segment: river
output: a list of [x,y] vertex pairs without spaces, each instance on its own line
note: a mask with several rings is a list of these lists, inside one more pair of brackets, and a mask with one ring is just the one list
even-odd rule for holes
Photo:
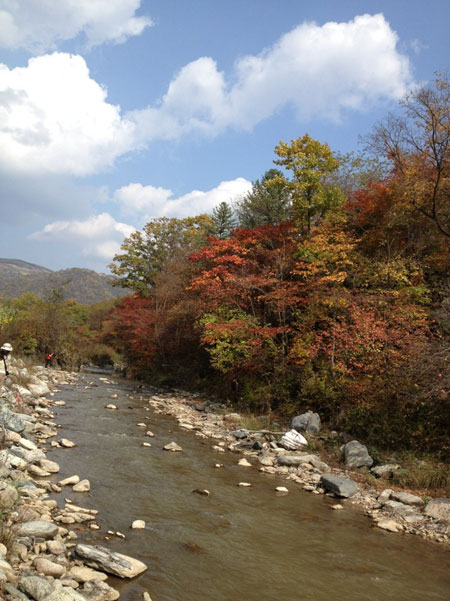
[[[447,548],[411,535],[392,534],[373,527],[361,511],[346,500],[344,510],[332,511],[329,506],[337,501],[326,496],[307,493],[291,482],[237,465],[240,455],[230,453],[218,454],[212,449],[213,441],[200,439],[179,427],[174,418],[144,410],[146,403],[133,394],[133,385],[121,382],[106,385],[96,374],[81,374],[78,386],[67,386],[54,395],[54,400],[64,400],[67,405],[54,408],[61,435],[74,441],[78,446],[72,449],[54,448],[47,457],[61,464],[58,480],[76,474],[91,481],[91,493],[75,493],[66,487],[57,498],[62,502],[69,497],[75,504],[99,510],[100,531],[80,530],[80,540],[94,544],[103,544],[113,550],[135,557],[148,564],[148,571],[130,582],[111,578],[110,584],[121,591],[121,600],[130,601],[141,599],[143,591],[149,591],[153,601],[331,601],[447,601],[450,597],[450,554]],[[183,453],[167,453],[161,448],[173,440],[182,446]],[[134,519],[143,519],[147,525],[144,530],[130,530]],[[196,488],[210,490],[210,497],[191,493]],[[127,539],[107,535],[108,529],[124,533]],[[275,493],[275,486],[288,486],[289,494]],[[112,402],[118,406],[118,411],[105,410],[105,405]],[[239,481],[251,482],[252,488],[237,487]],[[146,428],[154,432],[155,438],[145,437]],[[214,467],[217,461],[225,465],[220,470]],[[142,447],[144,441],[151,442],[152,448]],[[118,400],[111,401],[112,394],[118,394]],[[149,428],[136,426],[143,421]]]

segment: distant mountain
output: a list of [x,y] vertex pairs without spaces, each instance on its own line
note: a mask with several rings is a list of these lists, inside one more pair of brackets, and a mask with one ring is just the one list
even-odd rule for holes
[[112,286],[113,277],[98,273],[87,269],[75,268],[53,271],[41,266],[15,259],[0,259],[0,295],[9,298],[15,298],[26,292],[33,292],[37,297],[44,298],[56,289],[62,290],[66,299],[72,298],[83,304],[91,304],[110,299],[124,296],[130,292],[121,288]]

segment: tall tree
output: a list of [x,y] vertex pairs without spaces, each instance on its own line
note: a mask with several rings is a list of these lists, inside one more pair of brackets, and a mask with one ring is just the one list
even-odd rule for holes
[[275,153],[281,158],[274,160],[275,164],[282,166],[292,174],[290,181],[279,175],[268,181],[265,185],[272,185],[281,184],[292,197],[294,216],[300,226],[306,228],[306,233],[310,236],[312,224],[317,222],[329,211],[340,206],[342,199],[342,194],[338,186],[329,180],[330,175],[337,171],[339,167],[339,161],[333,154],[328,144],[317,141],[306,134],[302,137],[292,140],[290,144],[281,141],[275,149]]
[[198,249],[205,242],[212,225],[211,217],[207,215],[180,219],[163,217],[152,220],[144,226],[143,231],[136,231],[126,238],[121,247],[122,253],[115,255],[114,262],[109,266],[111,270],[119,279],[119,285],[133,290],[147,296],[155,283],[155,278],[165,267],[168,260],[180,254],[188,255]]
[[401,115],[390,114],[385,121],[377,125],[369,139],[369,146],[389,159],[392,163],[401,193],[414,208],[433,222],[441,234],[450,239],[450,82],[448,77],[437,76],[433,85],[419,87],[405,97],[400,104],[403,111]]
[[291,196],[284,183],[283,173],[277,169],[271,169],[265,172],[261,180],[257,180],[253,183],[252,188],[249,192],[236,202],[236,212],[238,217],[239,225],[244,228],[251,228],[266,225],[278,225],[284,221],[289,220],[292,216],[292,207]]
[[230,236],[235,226],[235,221],[232,209],[228,203],[223,200],[219,205],[214,208],[212,212],[213,231],[214,235],[220,239],[225,239]]

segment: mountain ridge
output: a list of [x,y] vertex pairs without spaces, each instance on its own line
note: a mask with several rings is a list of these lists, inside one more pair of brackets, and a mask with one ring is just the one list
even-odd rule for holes
[[15,298],[26,292],[31,292],[41,299],[50,295],[53,290],[61,290],[66,299],[73,299],[82,304],[91,304],[125,296],[130,292],[113,284],[116,278],[84,268],[70,268],[54,271],[42,266],[17,259],[0,258],[0,295],[9,298]]

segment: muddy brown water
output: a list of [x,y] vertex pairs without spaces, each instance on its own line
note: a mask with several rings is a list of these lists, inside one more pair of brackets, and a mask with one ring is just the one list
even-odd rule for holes
[[[100,531],[78,530],[80,540],[93,544],[103,544],[111,549],[137,558],[146,563],[149,570],[129,582],[111,578],[109,583],[120,590],[122,600],[142,600],[142,592],[149,591],[153,601],[331,601],[448,601],[450,597],[450,553],[446,548],[411,535],[392,534],[370,526],[370,521],[346,500],[344,511],[330,510],[333,499],[304,492],[294,483],[237,465],[240,455],[214,452],[210,439],[202,440],[179,428],[173,418],[144,410],[145,401],[128,398],[134,387],[124,383],[104,384],[97,375],[84,374],[77,387],[64,387],[53,399],[67,401],[64,407],[55,407],[56,422],[61,425],[60,435],[76,442],[74,449],[51,449],[47,456],[61,465],[58,479],[76,474],[91,481],[91,493],[74,493],[67,486],[58,497],[61,505],[67,497],[75,504],[99,510]],[[161,447],[174,440],[183,447],[183,453],[164,452]],[[134,519],[143,519],[147,525],[144,530],[130,530]],[[110,536],[105,541],[108,529],[126,534],[126,540]],[[197,488],[210,490],[211,496],[202,496],[191,492]],[[274,488],[287,485],[290,494],[277,494]],[[118,406],[118,411],[105,410],[105,405],[112,402]],[[237,487],[240,481],[251,482],[252,488]],[[155,438],[144,437],[146,429],[154,431]],[[151,449],[141,446],[144,441],[151,442]],[[225,464],[220,470],[213,466],[218,462]],[[136,425],[141,422],[148,424],[145,429]],[[91,381],[93,388],[83,389]],[[115,392],[119,399],[110,400]]]

